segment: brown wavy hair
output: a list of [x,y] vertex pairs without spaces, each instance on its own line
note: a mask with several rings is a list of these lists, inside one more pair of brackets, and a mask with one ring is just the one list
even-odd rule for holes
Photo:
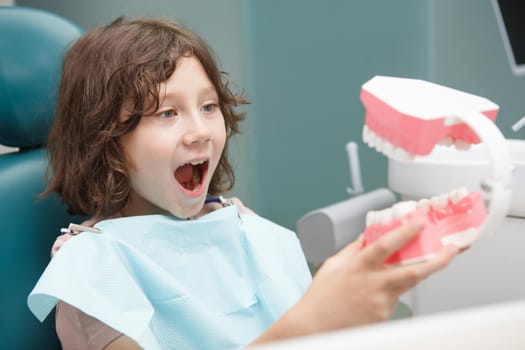
[[[47,140],[49,155],[48,186],[42,195],[58,192],[70,213],[98,217],[109,217],[124,208],[129,199],[130,186],[125,156],[119,141],[121,136],[133,130],[138,124],[141,117],[159,106],[159,86],[173,74],[181,57],[195,56],[200,61],[219,96],[219,105],[225,120],[227,136],[226,146],[210,184],[209,194],[218,195],[232,188],[234,183],[234,173],[227,156],[228,138],[240,132],[239,123],[245,116],[235,111],[235,107],[247,103],[243,96],[232,93],[224,72],[220,71],[212,52],[203,40],[188,30],[176,24],[165,20],[145,19],[127,20],[120,18],[107,25],[97,28],[80,37],[68,51],[64,59],[55,118]],[[132,110],[129,117],[124,120],[119,119],[122,107],[131,101]]]

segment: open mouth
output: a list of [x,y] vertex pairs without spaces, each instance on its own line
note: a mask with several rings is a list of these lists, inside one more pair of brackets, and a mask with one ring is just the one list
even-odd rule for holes
[[181,166],[176,169],[174,174],[175,178],[180,185],[185,189],[192,192],[200,189],[207,174],[209,162],[206,159],[201,161],[194,161],[185,164]]

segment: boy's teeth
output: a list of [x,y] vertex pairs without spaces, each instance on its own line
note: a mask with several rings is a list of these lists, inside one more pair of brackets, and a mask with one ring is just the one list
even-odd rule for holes
[[197,165],[202,164],[206,161],[204,160],[200,161],[193,161],[189,163],[192,165]]

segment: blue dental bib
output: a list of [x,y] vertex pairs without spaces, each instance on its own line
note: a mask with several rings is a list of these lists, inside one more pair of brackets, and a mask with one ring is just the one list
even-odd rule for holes
[[106,220],[95,224],[103,233],[85,232],[70,239],[52,259],[28,298],[29,309],[42,321],[61,299],[133,339],[145,349],[234,349],[242,347],[257,337],[298,300],[311,282],[311,276],[296,236],[293,232],[256,215],[239,215],[235,205],[212,212],[196,220],[185,221],[172,217],[158,215],[140,216]]

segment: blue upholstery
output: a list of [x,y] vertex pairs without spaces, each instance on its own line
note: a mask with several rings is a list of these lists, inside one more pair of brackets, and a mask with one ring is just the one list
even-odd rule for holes
[[66,227],[68,223],[80,219],[70,217],[58,198],[53,196],[40,200],[37,195],[45,189],[46,153],[43,146],[54,112],[63,55],[71,43],[83,33],[78,26],[56,15],[44,11],[21,7],[0,7],[0,144],[19,148],[19,151],[0,155],[0,276],[1,288],[0,347],[8,349],[60,349],[54,328],[54,317],[49,318],[42,325],[30,312],[26,303],[27,296],[48,262],[50,249],[60,227]]

